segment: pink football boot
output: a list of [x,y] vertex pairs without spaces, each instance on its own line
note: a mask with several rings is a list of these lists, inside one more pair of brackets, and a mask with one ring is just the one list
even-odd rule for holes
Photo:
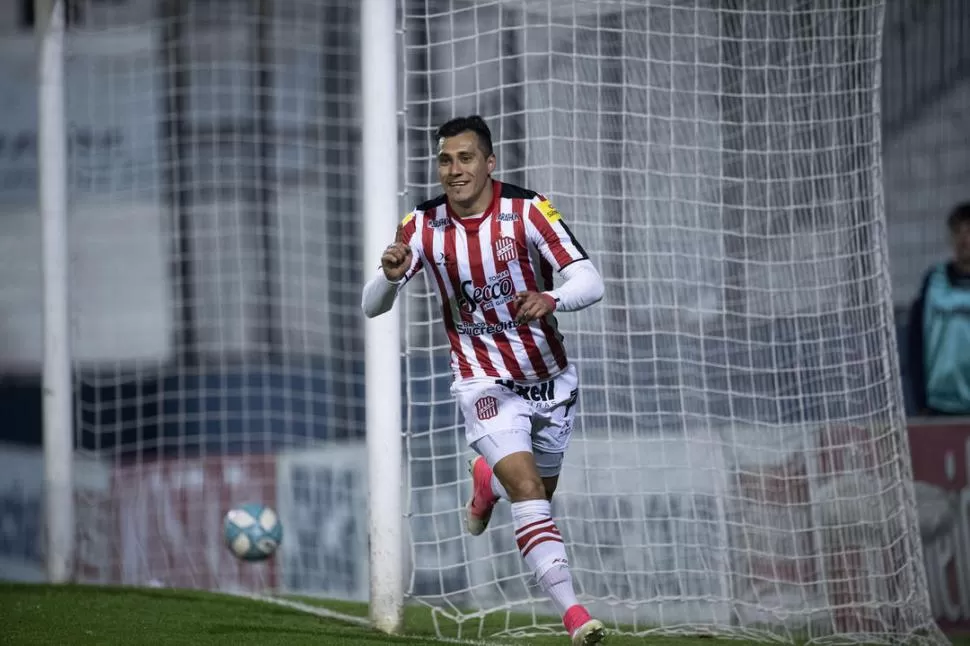
[[478,536],[484,532],[491,517],[493,509],[499,498],[493,493],[491,485],[492,471],[483,457],[479,456],[469,463],[469,468],[472,478],[472,495],[466,506],[466,528],[470,534]]
[[570,636],[573,646],[592,646],[602,643],[606,636],[605,628],[602,622],[592,618],[582,605],[574,605],[567,610],[563,618],[563,622]]

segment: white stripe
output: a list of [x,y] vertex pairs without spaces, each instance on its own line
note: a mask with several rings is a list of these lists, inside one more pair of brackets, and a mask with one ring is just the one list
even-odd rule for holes
[[[526,262],[519,260],[512,272],[513,277],[516,283],[516,291],[524,291],[528,289],[522,269],[523,264],[527,264],[531,269],[539,290],[544,292],[539,266],[535,261],[540,255],[529,242],[529,227],[527,219],[530,202],[522,200],[523,204],[521,217],[527,246]],[[545,369],[550,374],[554,374],[557,369],[557,365],[539,324],[533,323],[529,328]],[[525,375],[538,378],[532,363],[520,334],[516,331],[516,339],[520,342],[517,347],[516,358]],[[516,222],[502,222],[503,234],[516,238]],[[506,208],[512,212],[514,205],[513,200],[507,200]]]
[[[444,294],[439,293],[442,304],[451,310],[456,323],[461,321],[456,305],[457,301],[450,279],[447,266],[444,260],[445,242],[444,227],[435,227],[432,239],[433,247],[429,255],[430,261],[435,264],[435,268],[440,277],[445,290]],[[459,334],[458,337],[461,354],[466,358],[474,376],[484,376],[485,374],[475,359],[475,355],[470,337]],[[443,205],[431,213],[431,217],[435,220],[447,217],[447,213]],[[455,374],[458,375],[458,361],[456,356],[453,363]],[[456,255],[461,258],[460,249],[456,243]],[[461,229],[459,226],[456,238],[460,237]],[[459,272],[462,263],[458,262]]]
[[557,534],[549,532],[545,532],[537,535],[528,541],[525,546],[520,547],[520,552],[524,553],[526,552],[539,541],[545,538],[549,538],[554,541],[561,543],[563,542],[561,536]]
[[[459,285],[471,279],[473,285],[468,248],[467,232],[463,226],[455,225],[455,251]],[[471,336],[459,335],[464,355],[475,376],[480,378],[488,375],[479,362],[473,345]],[[480,318],[480,312],[476,310],[471,316],[473,322]],[[501,363],[496,364],[493,357],[493,366],[500,369]],[[482,341],[486,341],[487,337],[483,335],[477,338]],[[489,344],[483,343],[487,351]]]
[[531,525],[516,530],[515,535],[517,540],[523,536],[519,534],[523,535],[528,534],[534,531],[548,529],[555,526],[551,518],[536,525]]
[[[493,243],[491,221],[484,221],[479,228],[479,249],[482,261],[482,272],[486,280],[496,276],[498,272],[495,264],[493,252]],[[505,362],[493,335],[484,335],[480,338],[487,350],[494,367],[502,373],[506,372]],[[514,357],[516,349],[522,344],[516,341],[517,334],[514,328],[505,331],[505,335],[509,342],[509,347]],[[492,308],[500,322],[511,320],[507,304]],[[487,321],[485,308],[478,308],[475,313],[475,318],[483,322]]]
[[[516,287],[516,292],[525,291],[527,288],[521,266],[520,262],[514,262],[510,267],[510,272]],[[500,223],[502,235],[514,240],[516,236],[515,230],[516,226],[515,222],[504,221]],[[513,205],[512,200],[502,200],[502,211],[507,212],[512,212]]]
[[[528,216],[534,202],[523,200],[523,226],[526,239],[529,248],[528,259],[536,284],[536,288],[540,291],[547,291],[553,288],[552,284],[546,285],[542,275],[540,262],[542,255],[535,244],[535,240],[530,239],[530,231],[535,237],[540,237],[538,232],[532,225]],[[555,374],[558,370],[558,365],[552,353],[550,344],[539,323],[533,323],[530,327],[536,345],[540,352],[541,358],[546,370],[550,374]],[[531,367],[531,362],[527,365]]]

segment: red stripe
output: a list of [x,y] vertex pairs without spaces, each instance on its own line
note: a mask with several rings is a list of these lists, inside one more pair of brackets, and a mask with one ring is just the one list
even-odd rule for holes
[[530,203],[529,218],[547,244],[552,254],[560,268],[570,263],[575,259],[561,241],[561,237],[551,224],[539,210],[536,206]]
[[[446,226],[444,232],[444,250],[448,275],[457,300],[457,295],[461,293],[461,276],[459,268],[460,263],[457,254],[457,226]],[[498,376],[493,365],[486,346],[478,336],[469,336],[478,364],[487,375]],[[474,246],[479,244],[478,231],[468,231],[466,239],[469,250]],[[459,308],[463,322],[470,324],[474,322],[474,315],[463,308]],[[480,263],[480,252],[478,268],[469,256],[468,261],[471,273],[478,271],[483,273]]]
[[520,550],[524,549],[529,545],[530,540],[544,533],[548,533],[560,536],[558,528],[550,520],[549,524],[535,529],[524,535],[516,538],[517,545]]
[[553,522],[550,516],[537,521],[533,522],[516,529],[514,532],[517,538],[519,534],[529,531],[529,530],[536,527],[541,524],[543,525]]
[[554,542],[563,543],[562,539],[552,536],[544,536],[536,541],[525,550],[520,553],[524,559],[534,548],[543,543],[552,541]]
[[418,216],[414,215],[401,229],[402,237],[402,242],[409,244],[416,230]]
[[[557,527],[551,518],[545,518],[516,530],[516,543],[523,557],[533,550],[536,545],[549,541],[553,541],[562,542],[561,536]],[[529,544],[533,539],[537,539],[531,545]],[[549,534],[544,537],[543,534]]]
[[[402,242],[409,245],[416,231],[418,215],[414,215],[402,228]],[[422,260],[419,254],[413,270],[409,275],[409,278],[415,275],[422,268]]]
[[[500,332],[493,335],[494,342],[502,355],[504,365],[514,380],[523,381],[526,377],[518,361],[514,350],[508,336],[505,332]],[[490,229],[491,237],[491,253],[497,274],[508,270],[508,261],[500,260],[495,253],[495,245],[497,240],[502,237],[501,221],[497,217],[492,217]],[[485,284],[484,272],[480,275],[473,274],[475,265],[481,267],[481,249],[479,244],[473,247],[479,258],[472,257],[473,276],[476,283]],[[498,323],[500,318],[496,307],[484,312],[486,320],[490,323]],[[513,318],[514,298],[507,306],[509,314],[509,320]]]
[[[532,265],[532,258],[529,252],[524,217],[525,210],[532,207],[522,199],[514,199],[513,204],[513,211],[519,216],[515,222],[515,235],[517,247],[520,251],[519,265],[527,291],[539,291]],[[539,379],[547,379],[550,373],[534,336],[530,325],[516,327],[533,369]],[[514,305],[509,303],[510,312],[514,315]],[[540,320],[540,326],[544,323]]]
[[[462,350],[459,334],[456,329],[449,300],[446,295],[448,294],[440,268],[431,256],[434,252],[434,241],[436,228],[424,226],[422,230],[422,243],[424,255],[428,257],[428,265],[435,278],[441,298],[443,323],[448,336],[452,352],[457,361],[459,373],[463,378],[473,377],[473,372]],[[434,219],[434,212],[432,212],[432,219]]]

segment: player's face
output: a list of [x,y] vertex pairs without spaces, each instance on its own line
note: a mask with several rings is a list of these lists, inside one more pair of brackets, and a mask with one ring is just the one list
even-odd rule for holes
[[438,170],[439,180],[451,204],[462,209],[472,209],[484,211],[487,207],[487,198],[486,188],[491,181],[490,177],[495,165],[495,155],[486,155],[479,145],[478,136],[474,132],[466,131],[452,137],[444,137],[439,141]]
[[952,237],[955,261],[964,266],[970,266],[970,222],[964,221],[957,225],[952,232]]

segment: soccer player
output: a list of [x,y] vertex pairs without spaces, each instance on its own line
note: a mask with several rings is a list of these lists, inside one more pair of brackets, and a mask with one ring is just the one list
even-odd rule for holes
[[[399,290],[421,269],[429,272],[440,297],[443,323],[449,339],[454,380],[452,389],[465,420],[466,440],[478,456],[471,464],[473,492],[466,509],[466,527],[473,536],[484,532],[496,503],[503,498],[510,501],[517,545],[528,568],[557,607],[574,646],[587,646],[602,642],[606,630],[576,599],[563,540],[552,517],[550,504],[573,427],[578,391],[577,370],[569,361],[554,313],[581,310],[601,300],[605,288],[599,273],[558,212],[542,194],[491,178],[496,165],[490,130],[479,116],[452,119],[436,131],[438,174],[444,193],[418,206],[400,222],[394,242],[382,253],[380,270],[363,288],[362,309],[369,318],[390,311]],[[554,269],[563,279],[560,287],[553,288]]]

